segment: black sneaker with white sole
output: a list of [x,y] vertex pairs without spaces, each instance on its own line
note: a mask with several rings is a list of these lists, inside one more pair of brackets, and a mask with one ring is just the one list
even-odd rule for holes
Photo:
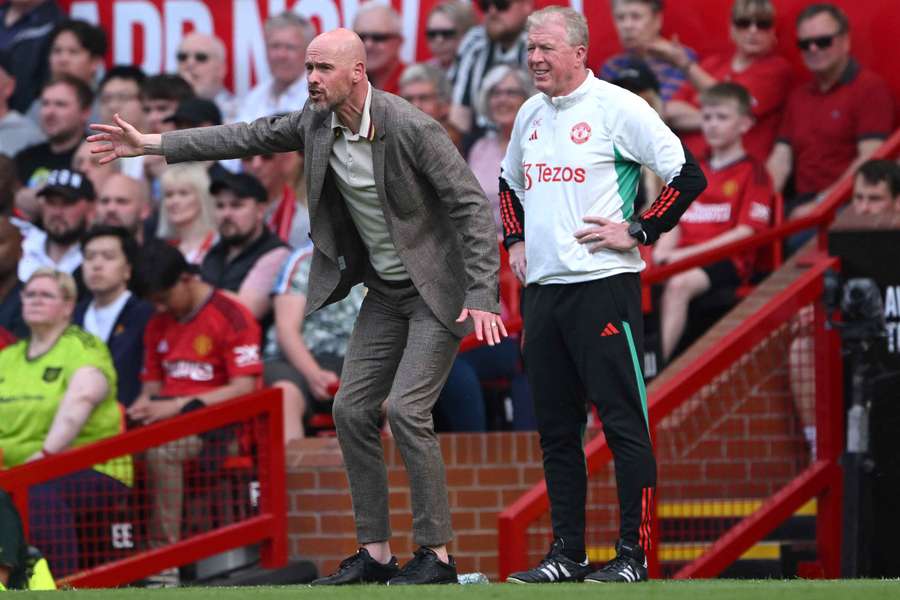
[[633,583],[645,581],[649,579],[647,571],[647,562],[642,548],[638,545],[627,544],[623,540],[619,540],[616,545],[616,557],[599,570],[592,573],[584,578],[585,583],[612,583],[616,582]]
[[550,550],[543,560],[533,569],[510,574],[507,578],[507,583],[528,584],[580,582],[591,572],[591,568],[586,559],[582,564],[567,557],[563,554],[563,543],[562,539],[556,539],[552,544]]

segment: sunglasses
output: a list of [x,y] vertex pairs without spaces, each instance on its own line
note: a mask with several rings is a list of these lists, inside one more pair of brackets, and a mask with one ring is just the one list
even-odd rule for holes
[[438,38],[449,39],[454,39],[457,35],[457,31],[454,29],[428,29],[426,32],[426,36],[429,40],[433,40]]
[[826,49],[832,46],[835,39],[841,33],[834,33],[836,34],[799,39],[797,41],[797,47],[803,51],[809,51],[814,46],[819,49]]
[[486,13],[493,6],[498,12],[502,12],[508,9],[512,3],[513,0],[479,0],[478,4],[482,11]]
[[189,58],[193,57],[198,63],[204,63],[208,61],[210,57],[209,53],[201,52],[190,53],[186,52],[179,52],[176,54],[176,58],[179,63],[186,62]]
[[733,25],[738,29],[749,29],[750,27],[755,25],[756,29],[762,31],[771,30],[774,24],[773,20],[769,19],[739,18],[732,20]]
[[358,35],[364,43],[371,41],[374,43],[380,44],[399,37],[399,35],[394,33],[381,33],[359,32]]

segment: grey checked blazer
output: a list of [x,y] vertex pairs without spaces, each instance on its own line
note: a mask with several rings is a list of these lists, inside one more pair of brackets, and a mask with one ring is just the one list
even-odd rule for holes
[[[471,329],[470,320],[464,325],[454,323],[463,307],[499,313],[499,260],[497,234],[491,210],[482,189],[440,124],[395,95],[372,89],[371,120],[375,130],[372,146],[376,185],[392,240],[416,289],[441,323],[461,337]],[[314,253],[309,280],[307,313],[345,297],[352,286],[363,280],[369,258],[328,166],[335,134],[331,127],[331,111],[315,112],[305,108],[281,117],[262,118],[251,122],[163,133],[162,149],[168,163],[192,160],[219,160],[272,152],[303,151]]]

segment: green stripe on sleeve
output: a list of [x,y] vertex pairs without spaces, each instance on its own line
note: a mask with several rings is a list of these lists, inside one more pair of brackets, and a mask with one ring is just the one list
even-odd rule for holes
[[623,217],[626,221],[631,218],[634,212],[634,204],[638,190],[638,185],[641,173],[641,166],[637,163],[626,158],[622,155],[614,144],[614,164],[617,177],[618,192],[622,200],[622,209]]

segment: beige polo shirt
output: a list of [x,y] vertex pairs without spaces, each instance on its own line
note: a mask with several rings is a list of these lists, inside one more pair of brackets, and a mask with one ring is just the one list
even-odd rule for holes
[[332,128],[335,134],[335,138],[329,164],[335,176],[336,184],[346,203],[352,219],[369,253],[371,264],[381,278],[390,281],[402,281],[410,278],[391,239],[382,205],[378,197],[375,181],[372,148],[375,132],[370,116],[372,89],[370,84],[364,105],[359,133],[354,134],[351,130],[340,122],[336,114],[332,113]]

